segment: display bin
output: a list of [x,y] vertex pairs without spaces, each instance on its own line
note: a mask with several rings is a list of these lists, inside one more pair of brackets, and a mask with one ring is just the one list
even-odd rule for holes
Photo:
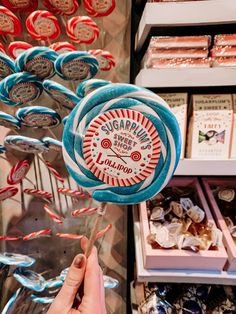
[[226,179],[222,178],[206,178],[202,179],[205,190],[207,195],[207,199],[209,203],[213,215],[218,226],[222,231],[223,235],[223,240],[228,256],[228,261],[225,267],[226,271],[236,271],[236,246],[234,241],[231,235],[225,222],[224,218],[216,201],[212,192],[212,187],[215,186],[226,186],[224,185],[235,187],[236,189],[236,183],[235,179],[230,178]]
[[[227,254],[223,245],[216,250],[193,252],[188,250],[170,249],[153,249],[150,244],[147,243],[147,237],[150,231],[146,205],[144,201],[139,207],[139,215],[140,223],[142,248],[143,252],[144,266],[147,269],[172,269],[205,270],[222,270],[227,260]],[[189,177],[187,178],[175,178],[171,180],[168,186],[190,186],[195,188],[198,201],[198,205],[205,210],[206,216],[209,222],[216,226],[200,185],[198,179],[193,177]]]

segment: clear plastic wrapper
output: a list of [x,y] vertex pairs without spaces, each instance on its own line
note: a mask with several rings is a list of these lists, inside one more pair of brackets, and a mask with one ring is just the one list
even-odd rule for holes
[[211,40],[211,36],[207,35],[202,35],[204,36],[154,36],[151,38],[149,47],[154,48],[208,48],[210,44]]
[[231,56],[233,57],[218,57],[212,58],[212,67],[236,67],[236,56]]
[[236,46],[223,46],[225,47],[219,46],[214,46],[211,51],[211,56],[214,57],[236,57]]
[[180,58],[176,58],[178,59],[157,59],[153,60],[148,64],[146,64],[146,67],[151,68],[159,69],[170,68],[209,68],[211,65],[211,58],[204,58],[196,59],[190,58],[186,59]]
[[214,45],[219,46],[236,46],[236,34],[217,34],[219,35],[215,35],[214,40]]
[[208,56],[208,49],[180,49],[182,48],[174,49],[165,49],[153,48],[149,48],[147,52],[146,57],[147,63],[148,63],[152,60],[159,59],[163,59],[190,58],[198,58],[196,59],[203,58],[207,58]]

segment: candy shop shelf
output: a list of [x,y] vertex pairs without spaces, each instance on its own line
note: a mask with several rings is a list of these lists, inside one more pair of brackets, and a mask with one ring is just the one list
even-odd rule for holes
[[135,81],[136,85],[149,88],[180,87],[193,87],[222,86],[235,86],[236,68],[231,68],[224,67],[220,68],[198,68],[166,69],[142,69],[137,76]]
[[211,284],[232,285],[236,285],[236,272],[214,271],[210,271],[176,270],[148,270],[144,268],[141,244],[140,231],[140,223],[136,221],[134,224],[135,247],[136,255],[137,279],[140,282],[168,282],[172,283],[176,282],[181,283],[192,283]]
[[236,175],[236,160],[199,160],[183,159],[185,160],[180,160],[179,164],[176,170],[175,175],[186,176],[202,176],[206,175],[211,176],[209,175],[219,176],[223,175],[224,176],[229,176]]
[[136,50],[140,50],[144,43],[152,27],[188,26],[192,26],[212,24],[227,24],[236,22],[236,4],[235,0],[208,0],[204,1],[196,1],[184,2],[148,3],[146,4],[136,35],[135,46]]

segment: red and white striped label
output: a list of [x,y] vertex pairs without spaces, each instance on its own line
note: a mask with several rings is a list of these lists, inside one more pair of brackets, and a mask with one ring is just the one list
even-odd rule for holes
[[128,109],[115,109],[102,114],[94,119],[90,124],[84,137],[83,148],[84,158],[89,169],[97,178],[104,182],[113,186],[132,186],[144,180],[153,173],[159,160],[161,151],[161,145],[159,135],[153,123],[142,114],[140,112]]

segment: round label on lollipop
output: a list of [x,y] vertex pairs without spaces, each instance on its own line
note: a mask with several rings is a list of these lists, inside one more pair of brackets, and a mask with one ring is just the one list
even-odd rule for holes
[[29,170],[30,166],[29,162],[27,160],[23,160],[23,161],[18,162],[11,170],[8,176],[7,181],[8,184],[12,185],[20,183],[25,177]]
[[2,12],[0,12],[0,26],[1,32],[8,33],[12,33],[14,30],[14,24],[12,19],[7,15]]
[[84,0],[85,9],[90,15],[98,17],[107,16],[112,13],[112,12],[115,8],[116,4],[116,1],[114,0]]
[[74,14],[77,10],[79,6],[78,1],[74,0],[44,0],[44,3],[45,5],[48,9],[49,10],[55,14],[64,15],[70,15]]
[[27,125],[34,127],[38,127],[40,124],[40,127],[47,127],[53,125],[53,120],[52,116],[45,114],[39,114],[37,113],[33,114],[33,113],[26,116],[25,116],[24,120]]
[[2,78],[6,77],[11,74],[14,73],[10,67],[2,60],[0,58],[0,77]]
[[0,201],[3,201],[14,196],[18,193],[18,188],[14,187],[7,187],[5,188],[1,188],[0,191]]
[[69,109],[73,109],[78,102],[79,101],[78,99],[77,103],[71,99],[67,97],[68,96],[63,94],[59,91],[55,91],[57,90],[52,91],[51,89],[51,94],[53,98],[57,101],[64,107]]
[[37,0],[2,0],[3,5],[14,11],[21,12],[28,12],[33,11],[37,8],[38,2]]
[[50,77],[52,72],[54,72],[53,64],[52,61],[46,58],[40,57],[33,59],[26,64],[25,66],[25,70],[40,77],[41,78]]
[[66,63],[63,65],[61,70],[65,77],[66,77],[69,79],[84,80],[88,76],[90,69],[89,65],[86,63],[80,60],[76,60],[76,59]]
[[83,146],[83,150],[85,161],[88,167],[95,176],[102,181],[114,186],[130,186],[138,183],[144,180],[152,174],[159,160],[161,148],[158,132],[150,120],[140,113],[129,109],[112,110],[97,117],[90,124],[84,138]]
[[38,91],[35,85],[31,83],[18,83],[17,85],[13,86],[9,94],[9,97],[12,101],[25,103],[31,101],[37,97],[38,93]]
[[13,14],[10,10],[3,6],[0,6],[0,33],[1,35],[5,35],[7,34],[15,36],[19,35],[22,31],[22,26],[20,21],[17,17],[17,16]]
[[56,32],[56,28],[54,22],[49,19],[43,17],[36,19],[36,20],[34,24],[35,29],[38,34],[42,34],[45,37],[50,37]]

